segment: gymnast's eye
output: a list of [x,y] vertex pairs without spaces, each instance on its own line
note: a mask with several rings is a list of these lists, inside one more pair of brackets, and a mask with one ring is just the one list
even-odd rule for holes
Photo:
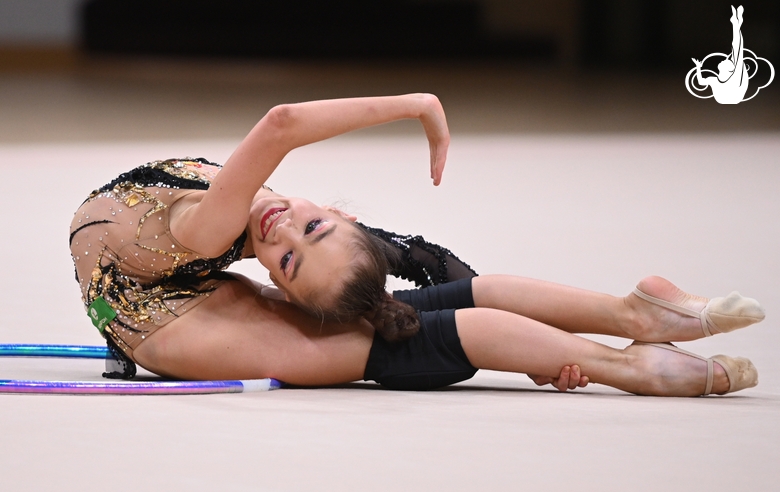
[[313,219],[312,221],[308,222],[305,228],[305,234],[309,234],[315,231],[323,221],[320,219]]
[[281,258],[280,265],[282,271],[285,271],[290,260],[292,256],[292,252],[288,252]]

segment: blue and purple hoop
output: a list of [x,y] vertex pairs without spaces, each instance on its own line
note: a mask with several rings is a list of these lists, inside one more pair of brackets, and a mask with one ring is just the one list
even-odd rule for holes
[[[96,394],[141,395],[204,394],[253,392],[274,390],[282,387],[282,382],[268,377],[266,379],[208,381],[150,381],[128,382],[108,381],[104,382],[19,380],[0,380],[0,393],[65,394]],[[0,344],[0,357],[35,357],[56,358],[109,359],[113,357],[106,346],[57,345],[35,344]]]

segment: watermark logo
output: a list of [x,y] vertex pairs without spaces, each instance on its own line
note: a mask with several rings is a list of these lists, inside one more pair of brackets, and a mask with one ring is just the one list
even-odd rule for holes
[[[731,54],[715,53],[710,54],[700,61],[693,59],[695,67],[688,72],[685,79],[686,88],[695,97],[704,99],[712,97],[720,104],[737,104],[751,99],[757,95],[759,91],[770,84],[774,77],[774,68],[770,62],[764,58],[758,56],[752,51],[744,47],[744,41],[741,31],[743,20],[744,9],[741,5],[736,9],[732,6],[732,15],[730,19],[732,26],[732,49]],[[769,71],[769,78],[766,83],[758,87],[747,97],[749,82],[759,71],[759,66],[765,64]],[[705,63],[712,58],[711,64],[718,62],[717,66],[718,72],[704,67]],[[709,92],[707,88],[711,89],[711,95],[700,95]]]

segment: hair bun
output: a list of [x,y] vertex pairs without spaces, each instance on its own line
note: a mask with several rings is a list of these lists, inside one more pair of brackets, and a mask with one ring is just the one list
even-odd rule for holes
[[420,325],[420,321],[416,311],[413,307],[409,305],[396,300],[387,293],[377,305],[372,315],[367,315],[366,318],[380,335],[386,340],[391,342],[400,341],[410,338],[419,332]]

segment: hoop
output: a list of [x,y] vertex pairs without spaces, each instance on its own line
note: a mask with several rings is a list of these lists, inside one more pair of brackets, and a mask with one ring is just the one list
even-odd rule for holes
[[[125,382],[110,381],[104,382],[17,380],[0,380],[0,393],[65,394],[101,394],[134,395],[209,394],[267,391],[281,388],[282,382],[267,377],[266,379],[206,381],[159,381]],[[107,347],[97,346],[28,344],[0,344],[0,357],[32,357],[105,359],[113,357]]]

